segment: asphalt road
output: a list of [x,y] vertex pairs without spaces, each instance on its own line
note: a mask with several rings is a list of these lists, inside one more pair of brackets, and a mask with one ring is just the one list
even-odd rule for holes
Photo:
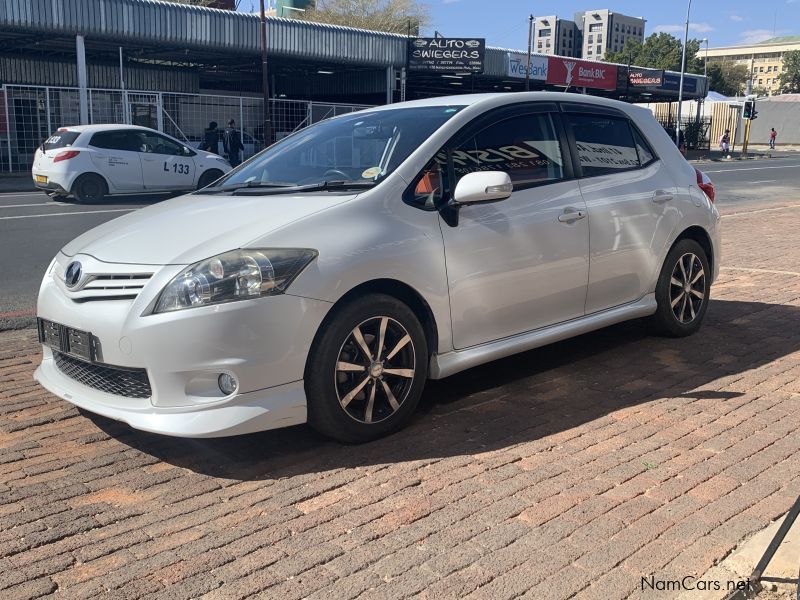
[[[141,207],[163,200],[165,196],[142,195],[119,197],[100,205],[85,206],[69,202],[55,202],[43,193],[36,192],[0,193],[0,330],[27,326],[32,322],[37,291],[43,273],[52,258],[63,245],[81,233],[95,226]],[[713,180],[717,189],[717,201],[720,207],[739,206],[743,208],[784,201],[795,201],[800,198],[800,156],[789,156],[770,160],[697,163]]]

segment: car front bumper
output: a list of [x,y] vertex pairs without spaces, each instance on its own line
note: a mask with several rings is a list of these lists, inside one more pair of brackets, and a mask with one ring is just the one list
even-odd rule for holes
[[[43,345],[43,360],[33,377],[54,394],[86,410],[124,422],[137,429],[183,437],[211,437],[243,434],[306,422],[306,403],[303,380],[306,358],[318,328],[332,304],[287,294],[153,315],[146,312],[161,288],[181,268],[170,266],[155,274],[137,298],[76,302],[48,272],[40,289],[37,312],[39,317],[92,334],[97,348],[97,363],[79,362],[89,376],[80,378],[57,364],[55,351]],[[138,397],[124,391],[112,393],[92,373],[92,369],[144,369],[149,386],[149,397]],[[239,383],[235,392],[226,396],[219,388],[216,378],[223,373],[232,374]]]

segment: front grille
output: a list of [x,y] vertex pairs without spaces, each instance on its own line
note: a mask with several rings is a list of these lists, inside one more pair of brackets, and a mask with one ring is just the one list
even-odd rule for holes
[[69,377],[87,386],[107,393],[129,398],[147,398],[151,396],[151,389],[149,380],[146,370],[111,366],[91,363],[57,352],[53,351],[55,362],[59,370]]
[[[136,298],[141,291],[151,278],[154,273],[141,271],[141,267],[130,267],[126,265],[117,266],[123,271],[113,273],[113,272],[96,273],[88,271],[76,287],[71,289],[64,286],[64,265],[58,263],[53,271],[53,278],[57,280],[70,299],[76,302],[84,302],[100,300],[127,300]],[[126,268],[131,268],[133,272],[123,272]],[[96,268],[93,264],[89,264],[89,269]]]

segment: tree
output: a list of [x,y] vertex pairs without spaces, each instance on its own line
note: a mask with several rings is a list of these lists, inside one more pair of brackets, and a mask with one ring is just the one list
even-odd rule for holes
[[306,10],[300,18],[312,21],[371,30],[405,34],[411,29],[411,34],[417,34],[420,28],[429,24],[430,18],[427,5],[414,0],[317,0],[315,9]]
[[731,61],[709,63],[708,67],[709,89],[726,96],[737,96],[741,94],[749,76],[749,71],[746,65],[738,64]]
[[781,93],[795,93],[800,92],[800,51],[795,50],[784,53],[783,62],[783,70],[779,77],[781,86]]
[[[630,63],[635,66],[680,72],[682,56],[683,45],[680,39],[667,33],[662,32],[652,34],[645,39],[643,43],[633,39],[629,39],[621,51],[607,53],[605,61],[623,64]],[[690,39],[687,44],[686,53],[686,72],[693,73],[702,73],[702,60],[696,57],[700,47],[700,40]]]

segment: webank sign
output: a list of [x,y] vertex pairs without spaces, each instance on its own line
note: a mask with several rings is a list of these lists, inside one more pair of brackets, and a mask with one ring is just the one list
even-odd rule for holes
[[617,66],[607,63],[586,61],[565,57],[556,57],[550,56],[548,60],[547,84],[571,87],[584,87],[596,89],[615,90],[617,86]]
[[[508,59],[507,76],[517,78],[525,78],[528,64],[526,54],[514,53],[507,53]],[[530,79],[537,80],[546,81],[548,72],[548,64],[546,56],[538,55],[531,55],[530,70]]]

